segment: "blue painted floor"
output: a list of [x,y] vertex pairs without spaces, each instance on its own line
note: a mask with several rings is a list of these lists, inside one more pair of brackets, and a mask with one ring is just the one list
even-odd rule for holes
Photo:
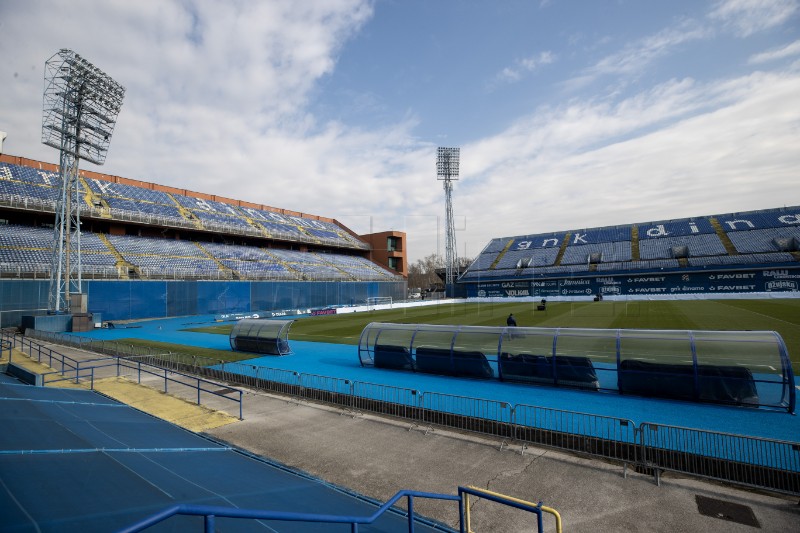
[[[267,356],[249,360],[248,364],[299,372],[413,389],[421,391],[504,401],[513,405],[524,404],[628,419],[637,424],[648,422],[796,442],[800,442],[800,417],[788,413],[742,407],[731,407],[667,400],[622,396],[612,392],[608,393],[430,375],[360,366],[357,346],[294,341],[289,341],[293,354],[282,357]],[[97,330],[79,335],[105,339],[133,337],[217,349],[230,349],[228,336],[180,331],[184,329],[214,324],[214,316],[197,316],[137,322],[138,327],[129,329]]]
[[[0,386],[0,532],[106,532],[120,530],[176,504],[203,505],[300,513],[368,517],[377,510],[375,503],[309,476],[245,454],[90,391],[34,387],[3,379]],[[215,532],[307,532],[350,531],[350,525],[217,518]],[[361,525],[360,532],[408,532],[408,519],[388,512],[369,525]],[[147,531],[203,531],[203,518],[175,516]],[[417,522],[416,530],[430,532],[450,529]]]

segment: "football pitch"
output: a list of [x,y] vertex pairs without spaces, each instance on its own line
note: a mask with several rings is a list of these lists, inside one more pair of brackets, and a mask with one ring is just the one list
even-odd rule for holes
[[[513,313],[519,327],[548,327],[703,330],[759,330],[778,331],[786,344],[795,372],[800,371],[800,299],[775,299],[747,300],[638,301],[568,302],[550,302],[545,311],[537,311],[535,302],[513,303],[473,303],[466,301],[435,305],[312,317],[304,317],[293,324],[289,339],[334,343],[357,344],[362,330],[371,322],[415,323],[491,326],[504,326],[508,313]],[[232,325],[203,329],[208,332],[228,333]]]

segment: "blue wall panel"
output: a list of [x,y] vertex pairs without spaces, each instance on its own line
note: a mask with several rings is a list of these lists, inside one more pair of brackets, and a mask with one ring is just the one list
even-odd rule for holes
[[[88,311],[102,314],[103,321],[111,321],[205,314],[219,314],[268,310],[296,309],[364,303],[368,296],[390,296],[398,300],[405,298],[406,282],[332,282],[168,281],[116,280],[84,280],[84,291],[88,296]],[[0,285],[0,326],[19,326],[22,314],[40,314],[46,311],[49,285],[49,280],[1,280]]]
[[137,282],[130,282],[130,306],[132,318],[144,316],[149,317],[167,316],[167,281],[159,281]]
[[197,307],[197,281],[173,281],[167,283],[167,310],[168,316],[188,316],[198,314]]
[[88,311],[93,312],[100,312],[105,320],[126,320],[139,318],[160,317],[167,317],[167,282],[163,281],[90,281],[85,283],[88,300]]
[[48,300],[49,280],[2,280],[0,283],[0,311],[45,309],[48,307]]
[[130,281],[108,281],[106,282],[87,282],[85,289],[87,296],[88,312],[100,312],[105,320],[122,320],[131,318],[130,299]]
[[197,314],[219,314],[237,312],[250,312],[250,282],[200,281],[197,285]]

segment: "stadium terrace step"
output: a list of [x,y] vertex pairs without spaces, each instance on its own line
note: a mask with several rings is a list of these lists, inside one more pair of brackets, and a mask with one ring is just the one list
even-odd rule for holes
[[571,233],[566,233],[562,242],[555,260],[553,264],[555,266],[560,266],[563,258],[565,254],[571,237]]
[[127,262],[122,255],[110,241],[105,234],[97,234],[99,239],[108,249],[114,256],[116,260],[116,267],[118,268],[121,279],[130,279],[129,272],[134,269],[134,266]]
[[494,269],[501,260],[506,253],[514,243],[514,239],[510,239],[505,246],[500,252],[493,262],[489,267],[489,271],[490,270]]
[[739,255],[738,251],[732,242],[730,238],[724,230],[722,226],[719,222],[716,217],[710,217],[709,220],[719,238],[728,254],[729,255]]
[[632,261],[640,261],[639,235],[638,226],[634,224],[631,229],[631,255]]

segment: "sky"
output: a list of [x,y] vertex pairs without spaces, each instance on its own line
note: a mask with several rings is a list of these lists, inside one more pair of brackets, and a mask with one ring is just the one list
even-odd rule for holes
[[359,233],[393,230],[406,231],[409,261],[445,251],[445,196],[436,174],[436,147],[460,147],[460,172],[452,191],[457,255],[475,258],[492,238],[800,205],[800,0],[140,0],[72,0],[68,2],[0,0],[0,130],[8,133],[3,153],[58,163],[58,151],[40,143],[45,62],[63,47],[77,52],[127,88],[104,166],[80,162],[85,169],[334,218]]

